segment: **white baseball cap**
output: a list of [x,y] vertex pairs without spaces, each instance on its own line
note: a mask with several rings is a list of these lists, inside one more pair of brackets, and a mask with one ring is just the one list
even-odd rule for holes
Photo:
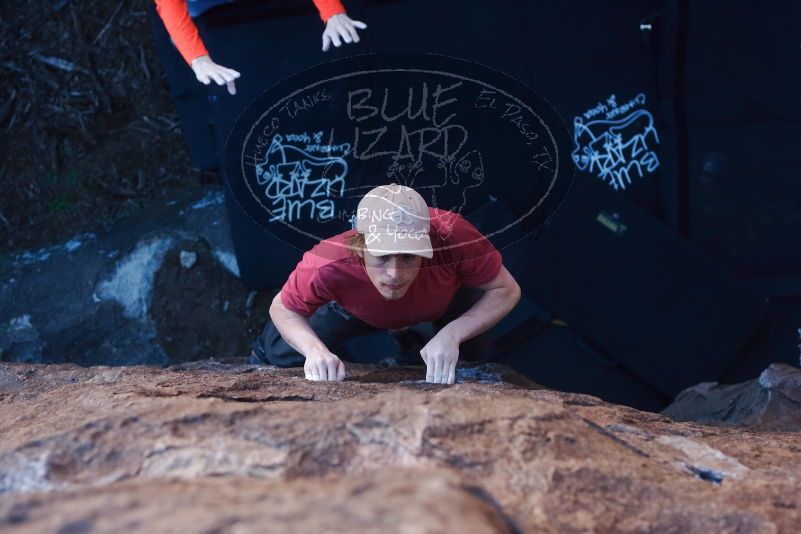
[[356,230],[365,236],[366,249],[374,256],[383,256],[393,254],[409,254],[418,255],[429,259],[433,257],[433,250],[429,234],[430,228],[429,208],[421,195],[409,187],[393,183],[379,186],[369,191],[358,204],[356,215]]

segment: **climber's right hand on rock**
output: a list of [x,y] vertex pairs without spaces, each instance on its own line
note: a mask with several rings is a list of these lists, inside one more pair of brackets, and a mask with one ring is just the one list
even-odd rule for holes
[[195,74],[198,81],[206,85],[214,81],[220,86],[226,85],[229,93],[232,95],[236,94],[235,80],[240,77],[240,73],[232,69],[217,64],[211,59],[209,55],[204,55],[196,58],[191,62],[191,67]]
[[342,381],[345,377],[345,367],[342,361],[334,354],[326,350],[320,350],[306,356],[306,360],[304,365],[305,379],[315,381]]

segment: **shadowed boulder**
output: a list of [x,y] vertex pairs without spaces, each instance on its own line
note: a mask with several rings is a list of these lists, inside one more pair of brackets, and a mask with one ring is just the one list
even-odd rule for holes
[[784,364],[773,364],[761,374],[758,379],[734,385],[724,385],[716,383],[703,383],[684,390],[677,397],[675,401],[661,413],[677,421],[692,421],[705,424],[745,428],[751,430],[801,432],[801,370]]

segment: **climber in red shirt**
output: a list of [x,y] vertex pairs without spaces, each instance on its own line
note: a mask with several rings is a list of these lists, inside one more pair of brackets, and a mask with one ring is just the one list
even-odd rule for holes
[[[213,81],[221,86],[226,85],[230,94],[236,94],[235,81],[241,75],[236,70],[219,65],[212,60],[199,35],[197,27],[190,16],[199,13],[189,13],[194,4],[201,4],[205,7],[219,3],[226,3],[226,0],[204,2],[189,0],[189,8],[186,0],[155,0],[157,10],[172,40],[184,59],[191,67],[199,81],[207,85]],[[343,43],[359,43],[358,29],[366,29],[366,24],[349,18],[339,0],[313,0],[326,27],[322,36],[322,52],[327,51],[332,43],[337,48]]]
[[[347,339],[387,329],[396,339],[410,336],[409,325],[432,321],[439,331],[415,354],[427,367],[426,381],[453,384],[461,344],[485,332],[507,315],[520,300],[520,287],[502,263],[501,255],[484,235],[458,214],[427,206],[421,195],[409,187],[391,184],[372,189],[361,200],[356,211],[356,228],[322,241],[306,253],[272,303],[270,310],[271,320],[253,346],[252,362],[286,366],[304,366],[306,379],[343,381],[346,369],[340,358],[334,353]],[[476,296],[467,300],[458,296],[471,288]]]

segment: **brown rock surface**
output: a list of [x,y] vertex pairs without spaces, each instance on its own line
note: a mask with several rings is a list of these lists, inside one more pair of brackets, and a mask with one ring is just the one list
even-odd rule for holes
[[424,383],[422,369],[349,366],[345,383],[307,382],[301,371],[204,363],[173,368],[0,365],[0,532],[115,532],[135,530],[197,532],[336,532],[379,531],[428,532],[796,532],[801,516],[801,441],[796,433],[759,433],[674,422],[663,416],[608,404],[589,396],[534,389],[498,367],[464,371],[465,382],[450,387]]
[[6,524],[19,533],[62,532],[117,532],[127,530],[146,530],[150,532],[377,532],[387,532],[402,524],[407,532],[436,533],[448,531],[491,533],[514,532],[513,527],[497,506],[487,501],[478,488],[468,486],[452,473],[399,468],[385,472],[329,477],[324,480],[300,479],[284,482],[242,478],[122,482],[107,488],[94,488],[72,491],[60,496],[57,510],[45,499],[35,497],[17,500],[8,512]]

